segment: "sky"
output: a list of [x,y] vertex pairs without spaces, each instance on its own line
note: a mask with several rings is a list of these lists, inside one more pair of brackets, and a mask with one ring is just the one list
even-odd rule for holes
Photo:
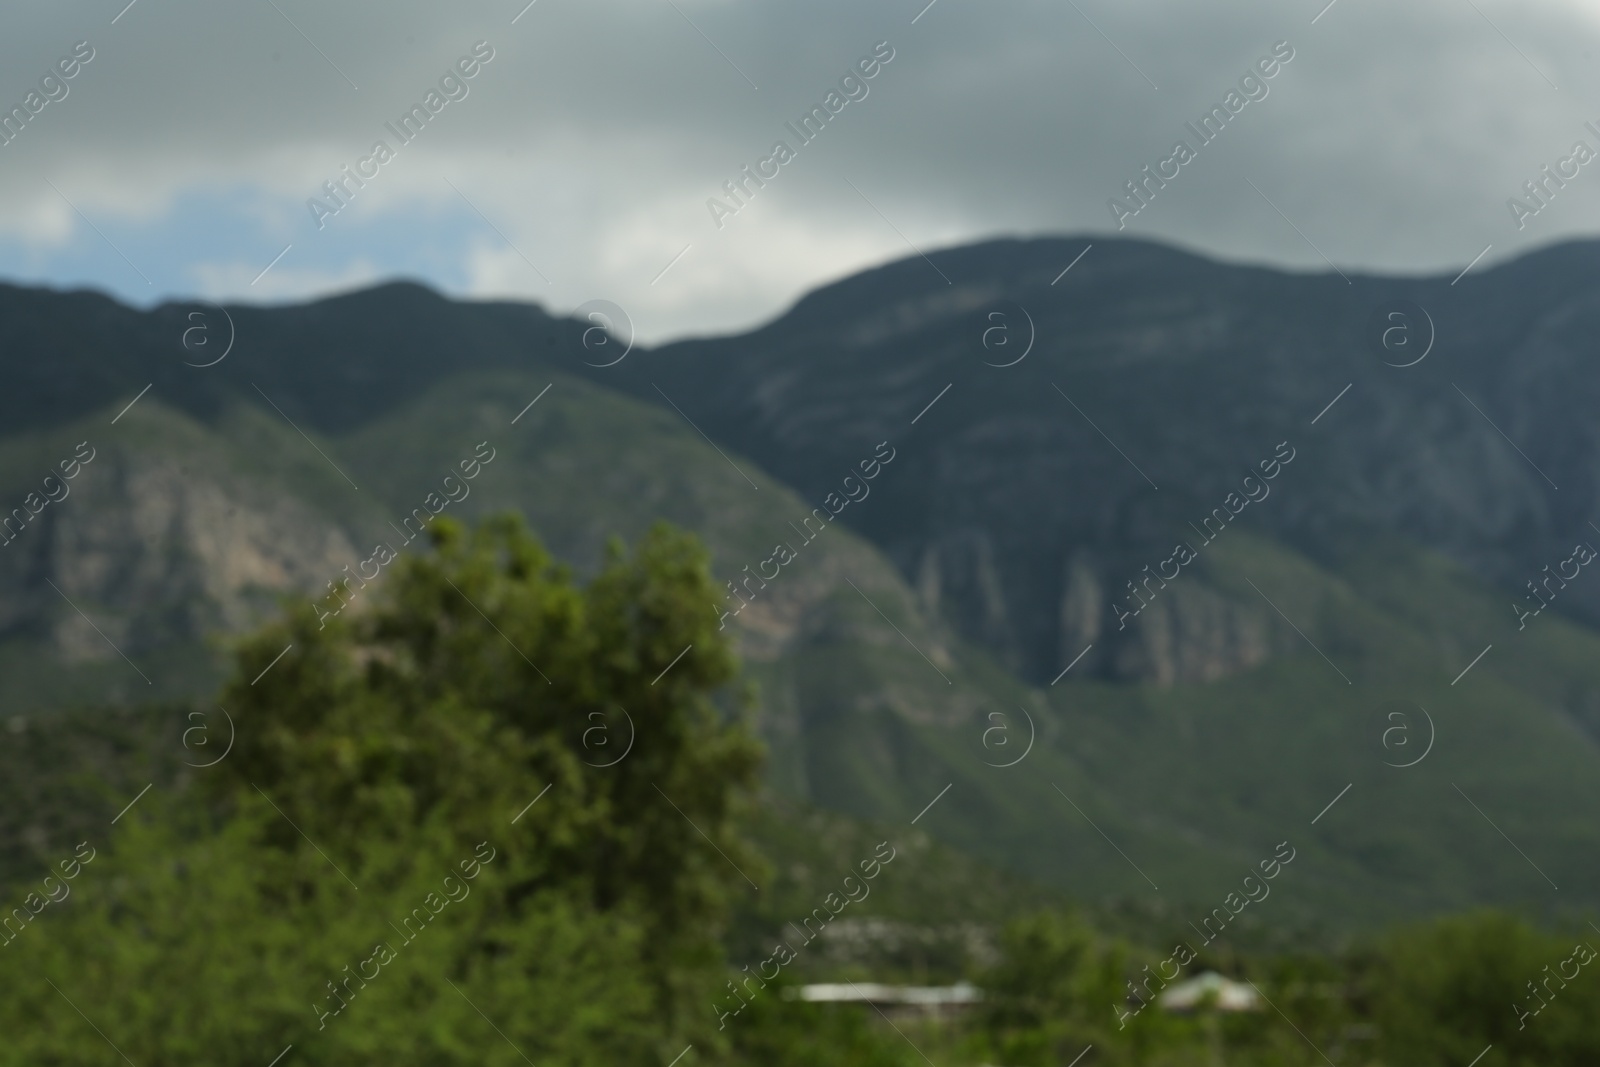
[[[529,299],[561,314],[598,299],[623,308],[643,341],[745,329],[774,317],[810,289],[892,259],[997,236],[1129,236],[1167,241],[1217,258],[1307,270],[1457,273],[1600,230],[1600,164],[1574,154],[1576,141],[1600,152],[1600,79],[1600,6],[1591,1],[1429,0],[1401,5],[1370,0],[825,0],[760,4],[710,0],[477,0],[328,5],[315,0],[71,0],[8,9],[0,39],[0,110],[23,108],[29,119],[0,151],[0,278],[20,284],[99,288],[140,307],[190,297],[274,305],[408,277],[458,297]],[[1124,188],[1146,168],[1170,176],[1141,207]],[[1231,117],[1208,144],[1187,130],[1216,105]],[[771,176],[736,201],[723,190],[747,165]],[[370,175],[337,202],[323,191],[347,166]],[[430,117],[407,144],[390,129],[417,103]],[[830,118],[808,142],[788,129],[815,106]],[[1523,188],[1543,179],[1542,203]],[[1194,157],[1174,158],[1181,137]]]

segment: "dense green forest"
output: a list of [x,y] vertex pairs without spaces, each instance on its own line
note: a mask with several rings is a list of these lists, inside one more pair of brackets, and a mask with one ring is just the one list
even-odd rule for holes
[[[1600,928],[1538,929],[1511,915],[1481,912],[1353,936],[1251,943],[1171,932],[1168,920],[1080,906],[1059,891],[981,866],[908,825],[873,825],[778,800],[760,788],[761,751],[749,722],[760,693],[748,684],[706,605],[718,599],[705,552],[691,535],[658,525],[628,549],[614,542],[597,573],[581,583],[510,516],[468,527],[444,518],[431,525],[432,550],[395,560],[388,578],[329,616],[302,601],[234,648],[234,672],[214,702],[11,722],[3,765],[5,840],[0,1063],[41,1064],[667,1064],[1235,1064],[1550,1065],[1600,1062],[1600,981],[1590,972]],[[792,989],[805,981],[945,983],[973,981],[984,999],[961,1015],[885,1014],[869,1005],[802,1003]],[[1214,970],[1255,985],[1265,1004],[1257,1012],[1172,1014],[1149,1002],[1165,984]]]

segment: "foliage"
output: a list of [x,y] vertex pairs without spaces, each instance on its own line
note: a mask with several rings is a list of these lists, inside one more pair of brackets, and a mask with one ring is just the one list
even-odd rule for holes
[[1115,1010],[1127,1000],[1123,980],[1127,952],[1120,946],[1103,943],[1078,917],[1067,913],[1045,912],[1020,918],[1009,925],[1001,937],[1003,961],[986,976],[982,984],[987,995],[982,1014],[982,1028],[1002,1062],[1034,1067],[1069,1061],[1089,1044],[1107,1047],[1115,1026]]
[[817,1004],[784,999],[782,985],[773,982],[727,1025],[734,1059],[738,1062],[774,1067],[909,1067],[923,1062],[913,1049],[869,1009],[857,1004]]
[[[432,527],[435,552],[395,561],[386,582],[325,621],[303,606],[244,642],[222,701],[239,729],[227,759],[186,779],[148,754],[157,721],[127,721],[93,737],[26,726],[6,767],[78,752],[108,790],[41,837],[48,860],[67,829],[97,851],[63,892],[0,947],[0,1065],[113,1062],[263,1066],[292,1044],[292,1064],[669,1064],[693,1047],[682,1067],[743,1062],[789,1067],[989,1062],[1019,1067],[1210,1064],[1260,1067],[1333,1063],[1416,1067],[1574,1065],[1600,1062],[1600,979],[1586,963],[1570,977],[1575,941],[1490,912],[1402,928],[1350,950],[1318,954],[1204,946],[1183,977],[1214,967],[1256,984],[1269,1008],[1235,1015],[1139,1010],[1128,989],[1173,953],[1109,938],[1076,913],[1052,910],[1012,919],[997,939],[997,960],[974,977],[986,999],[955,1022],[881,1021],[871,1009],[785,1000],[781,985],[840,966],[817,950],[719,1030],[715,1009],[729,977],[723,944],[758,945],[767,929],[807,903],[882,833],[905,849],[861,914],[927,931],[990,922],[1038,900],[1036,888],[959,863],[920,835],[771,810],[762,831],[786,860],[776,879],[741,839],[760,756],[729,693],[736,665],[718,633],[705,557],[689,537],[657,527],[628,554],[615,544],[593,580],[579,586],[513,518],[468,530],[442,519]],[[89,803],[64,777],[15,794],[54,807]],[[151,778],[154,790],[113,826],[109,814]],[[964,971],[980,958],[952,952],[940,966]],[[44,883],[10,885],[8,907]]]
[[722,1045],[706,1008],[719,977],[729,895],[762,870],[733,829],[758,767],[759,749],[739,720],[712,700],[735,675],[733,658],[717,632],[705,556],[690,537],[658,526],[628,555],[614,544],[600,573],[580,589],[514,518],[497,518],[471,533],[444,519],[431,526],[434,554],[399,560],[381,590],[329,620],[302,606],[241,644],[235,676],[220,698],[239,728],[233,752],[203,779],[206,803],[181,806],[151,796],[114,830],[114,847],[79,876],[75,892],[8,947],[3,1032],[28,1035],[0,1053],[0,1062],[85,1062],[106,1057],[108,1039],[138,1062],[263,1064],[290,1042],[300,1063],[467,1062],[665,1063],[692,1040],[714,1055]]
[[[453,841],[508,841],[506,883],[497,904],[514,917],[529,895],[552,889],[601,912],[632,911],[648,928],[642,949],[674,1027],[687,1026],[686,976],[714,967],[727,892],[746,888],[736,869],[755,865],[732,829],[740,792],[754,787],[760,750],[741,726],[728,724],[707,696],[733,679],[736,666],[707,606],[715,602],[704,554],[690,538],[659,525],[645,536],[631,559],[614,542],[596,579],[580,589],[512,516],[490,519],[471,534],[447,519],[433,522],[434,556],[404,560],[385,595],[363,612],[352,608],[322,624],[309,606],[249,641],[241,651],[242,670],[223,696],[240,720],[262,726],[242,734],[225,789],[267,795],[286,817],[269,838],[278,848],[298,847],[299,830],[338,856],[358,856],[381,840],[402,840],[419,826],[437,824]],[[288,645],[296,648],[257,683],[248,682]]]
[[[983,980],[988,995],[974,1032],[976,1053],[1007,1063],[1038,1065],[1065,1063],[1092,1043],[1095,1063],[1160,1065],[1202,1062],[1266,1067],[1326,1063],[1442,1067],[1478,1062],[1481,1067],[1575,1067],[1600,1061],[1600,975],[1591,974],[1577,949],[1600,938],[1556,936],[1503,913],[1481,912],[1396,929],[1379,940],[1333,955],[1233,956],[1236,980],[1252,982],[1265,999],[1260,1011],[1226,1015],[1203,1009],[1187,1016],[1142,1011],[1122,1027],[1110,1024],[1111,1017],[1133,1005],[1123,980],[1147,974],[1144,957],[1098,939],[1077,917],[1059,912],[1028,916],[1011,923],[1002,938],[1006,959]],[[1183,971],[1190,978],[1206,966],[1204,957]]]
[[[661,1038],[650,991],[637,965],[642,925],[546,897],[507,917],[496,912],[497,862],[485,866],[471,883],[457,877],[456,892],[467,894],[404,938],[396,928],[418,906],[429,915],[428,893],[440,899],[449,854],[420,841],[376,847],[362,866],[345,867],[359,893],[309,850],[280,867],[261,854],[259,834],[281,816],[259,800],[216,829],[156,801],[148,819],[121,824],[117,846],[83,869],[58,915],[52,906],[5,951],[7,995],[0,1016],[7,1038],[0,1063],[115,1063],[108,1041],[135,1063],[263,1064],[292,1043],[298,1064],[393,1062],[520,1064],[522,1053],[572,1063],[650,1062]],[[369,963],[379,942],[390,946],[394,961],[380,968]],[[475,951],[491,933],[504,952]]]
[[1600,945],[1600,937],[1581,934],[1575,939],[1537,931],[1512,916],[1485,912],[1437,921],[1395,933],[1375,969],[1375,1001],[1386,1051],[1393,1060],[1425,1067],[1470,1061],[1491,1044],[1479,1067],[1557,1066],[1600,1063],[1600,966],[1571,963],[1567,981],[1560,974],[1563,962],[1573,959],[1575,944]]

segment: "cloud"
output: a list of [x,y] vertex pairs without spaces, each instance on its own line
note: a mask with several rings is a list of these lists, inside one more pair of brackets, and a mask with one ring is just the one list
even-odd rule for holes
[[[50,188],[50,181],[170,296],[200,284],[213,297],[290,296],[395,275],[423,277],[451,293],[526,297],[563,309],[603,296],[630,309],[644,339],[749,325],[777,312],[810,287],[893,257],[999,233],[1117,232],[1106,203],[1279,40],[1291,41],[1297,56],[1226,132],[1123,231],[1242,259],[1324,270],[1323,252],[1344,269],[1448,271],[1492,244],[1486,263],[1594,229],[1587,189],[1576,189],[1517,231],[1504,202],[1582,135],[1595,80],[1586,46],[1600,17],[1584,4],[1397,7],[1256,0],[1213,3],[1016,0],[1005,8],[943,0],[920,15],[925,3],[742,5],[721,2],[534,4],[471,2],[447,7],[400,0],[376,13],[297,0],[236,8],[173,0],[116,13],[59,7],[17,14],[0,46],[0,101],[18,100],[76,40],[90,40],[97,56],[0,158],[0,270],[46,281],[92,281],[144,302],[152,293]],[[879,40],[896,56],[750,204],[719,231],[705,206],[744,165],[754,163]],[[305,202],[361,156],[480,39],[495,58],[321,231]],[[248,282],[288,243],[295,251],[253,288]],[[651,281],[686,245],[692,248],[657,283]]]

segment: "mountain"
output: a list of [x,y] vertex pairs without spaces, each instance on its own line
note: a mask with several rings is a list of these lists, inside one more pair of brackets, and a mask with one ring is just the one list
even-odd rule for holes
[[[751,456],[812,499],[829,490],[865,440],[909,434],[906,475],[885,488],[882,504],[841,517],[883,548],[940,614],[1035,683],[1048,682],[1090,641],[1097,646],[1079,671],[1120,678],[1204,679],[1258,662],[1271,610],[1188,591],[1170,598],[1162,625],[1119,630],[1109,601],[1128,597],[1127,583],[1167,556],[1285,441],[1297,458],[1266,500],[1241,517],[1318,558],[1378,531],[1396,531],[1515,591],[1594,532],[1599,444],[1591,417],[1600,382],[1587,368],[1588,341],[1600,326],[1600,244],[1570,243],[1464,279],[1305,275],[1223,265],[1142,241],[997,241],[899,261],[821,289],[749,336],[675,343],[591,375],[650,400],[656,388],[670,392],[708,435]],[[1562,604],[1592,622],[1600,619],[1600,583],[1577,583]],[[1211,644],[1184,655],[1168,635],[1205,631]],[[1409,368],[1389,365],[1414,360],[1432,332],[1431,353]]]
[[[1242,914],[1232,931],[1252,936],[1493,902],[1544,913],[1600,903],[1592,812],[1600,779],[1600,585],[1569,568],[1594,512],[1582,345],[1600,244],[1568,244],[1459,280],[1296,275],[1216,263],[1144,241],[993,241],[898,262],[818,290],[759,331],[610,355],[590,322],[555,319],[528,304],[455,302],[405,282],[291,308],[170,305],[139,313],[97,295],[0,287],[0,500],[22,509],[0,554],[0,713],[19,731],[67,706],[204,699],[224,670],[226,642],[290,596],[320,596],[382,542],[402,547],[414,508],[470,517],[519,509],[559,557],[592,569],[610,535],[631,539],[660,517],[700,533],[729,592],[720,605],[758,691],[773,791],[840,812],[927,832],[970,855],[1182,936],[1283,841],[1296,852],[1272,901]],[[464,494],[444,480],[472,456],[489,457]],[[65,496],[45,477],[85,454]]]

